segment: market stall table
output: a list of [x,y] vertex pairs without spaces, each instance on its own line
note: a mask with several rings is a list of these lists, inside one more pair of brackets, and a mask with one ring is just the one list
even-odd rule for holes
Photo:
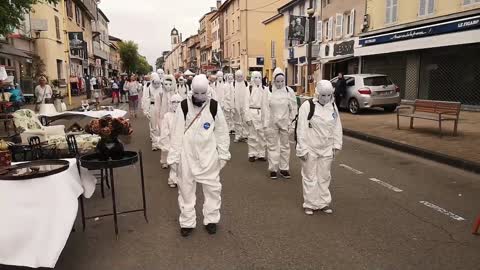
[[87,198],[91,197],[95,189],[96,179],[85,169],[78,167],[76,159],[66,159],[69,163],[68,169],[53,175],[26,180],[4,180],[0,174],[0,212],[2,216],[0,224],[0,264],[31,267],[35,268],[42,267],[54,268],[70,234],[78,211],[78,198],[82,195]]

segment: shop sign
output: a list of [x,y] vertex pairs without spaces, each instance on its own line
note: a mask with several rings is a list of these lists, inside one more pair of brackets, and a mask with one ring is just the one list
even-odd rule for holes
[[256,65],[259,66],[263,66],[264,64],[264,57],[257,57],[256,60]]
[[358,43],[362,46],[367,46],[380,44],[425,37],[431,36],[475,29],[480,28],[480,16],[475,16],[473,17],[465,18],[453,21],[427,26],[420,27],[408,30],[400,31],[392,33],[360,39]]
[[354,52],[354,40],[350,40],[352,41],[348,41],[337,44],[334,45],[334,56],[343,55],[352,55]]

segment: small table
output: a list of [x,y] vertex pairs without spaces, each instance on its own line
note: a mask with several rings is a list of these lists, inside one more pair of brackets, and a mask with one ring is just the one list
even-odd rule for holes
[[[89,170],[108,170],[109,176],[111,183],[113,213],[100,215],[97,216],[85,217],[83,198],[80,197],[80,201],[82,221],[83,230],[85,230],[85,220],[108,216],[114,216],[114,224],[116,236],[118,240],[118,225],[117,216],[120,214],[125,214],[137,212],[143,212],[145,220],[148,224],[146,199],[145,194],[143,163],[142,152],[125,151],[125,154],[123,158],[119,160],[101,160],[98,153],[83,155],[85,156],[80,157],[80,166]],[[115,181],[113,171],[113,169],[132,165],[137,163],[140,162],[140,172],[142,196],[143,204],[143,208],[139,209],[118,212],[116,204]]]

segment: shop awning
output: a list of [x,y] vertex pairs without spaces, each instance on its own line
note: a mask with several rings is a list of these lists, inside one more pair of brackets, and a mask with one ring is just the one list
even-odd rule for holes
[[383,54],[397,52],[416,50],[422,49],[442,47],[474,43],[480,43],[480,29],[453,33],[434,36],[387,43],[377,45],[373,45],[355,48],[354,56],[362,56]]
[[18,49],[8,44],[1,44],[0,47],[0,54],[4,54],[26,58],[31,59],[31,57],[21,50]]
[[335,57],[331,58],[328,58],[320,59],[320,63],[324,64],[329,63],[334,63],[336,62],[348,60],[354,58],[354,56],[352,55],[343,55]]

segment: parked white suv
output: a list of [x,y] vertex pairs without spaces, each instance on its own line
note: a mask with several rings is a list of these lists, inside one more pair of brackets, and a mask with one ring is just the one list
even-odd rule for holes
[[[387,75],[375,74],[355,74],[353,75],[344,75],[347,87],[346,96],[343,98],[339,107],[348,109],[353,114],[357,114],[363,109],[378,107],[382,107],[386,111],[391,112],[395,111],[396,107],[400,104],[401,100],[400,95],[400,89],[389,79]],[[336,77],[330,81],[335,87],[338,78]]]

